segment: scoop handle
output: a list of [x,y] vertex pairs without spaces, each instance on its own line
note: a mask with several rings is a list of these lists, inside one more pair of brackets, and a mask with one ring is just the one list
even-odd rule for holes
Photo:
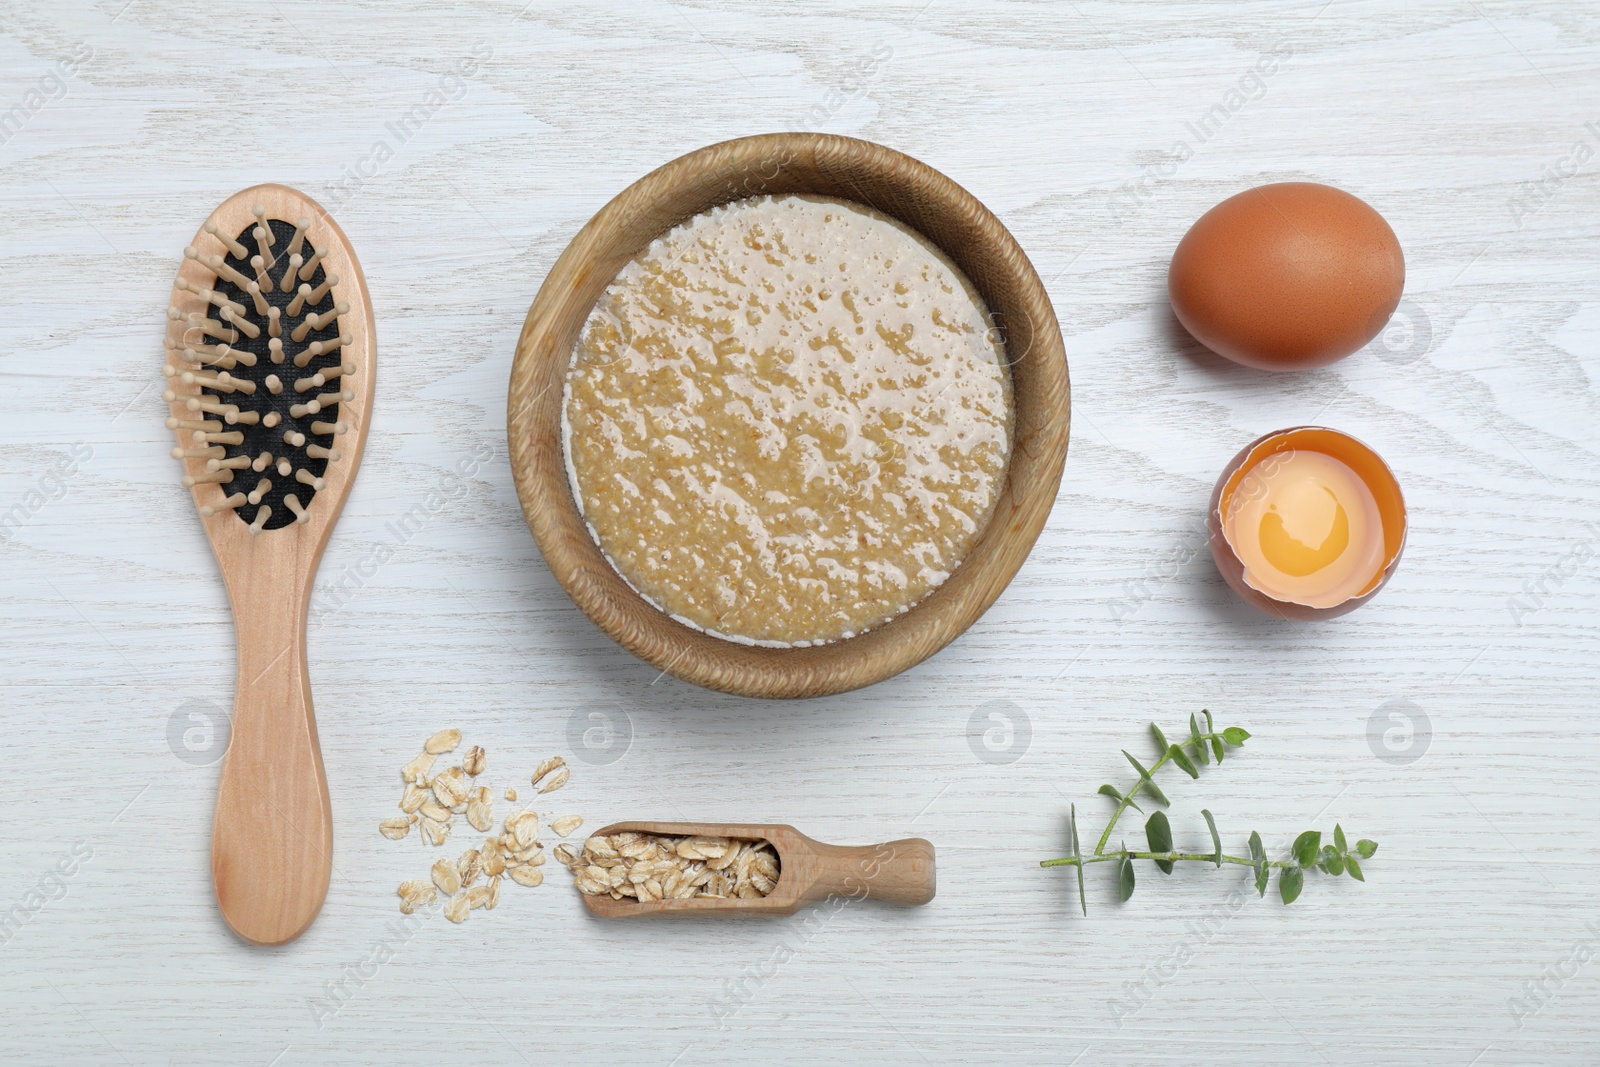
[[327,785],[313,714],[306,655],[304,600],[284,593],[295,588],[289,581],[275,587],[270,575],[251,575],[260,597],[239,587],[236,574],[229,588],[234,601],[238,654],[238,673],[230,740],[221,772],[212,834],[212,872],[215,894],[224,919],[237,936],[253,944],[274,945],[289,942],[309,927],[325,900],[332,869],[332,821]]
[[932,843],[923,838],[906,838],[875,845],[855,846],[814,845],[818,876],[806,896],[813,899],[834,895],[856,898],[868,898],[906,906],[919,906],[932,900],[936,892],[935,849]]

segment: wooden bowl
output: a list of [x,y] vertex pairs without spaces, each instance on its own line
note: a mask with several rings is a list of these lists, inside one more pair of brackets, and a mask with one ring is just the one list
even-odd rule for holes
[[[915,665],[956,638],[990,606],[1017,572],[1050,513],[1057,491],[1068,442],[1070,398],[1067,366],[1059,327],[1043,285],[1023,251],[996,217],[959,185],[919,161],[874,143],[830,135],[782,132],[732,140],[691,152],[648,174],[617,195],[579,231],[552,268],[529,310],[515,353],[508,398],[508,443],[515,482],[528,525],[554,575],[574,602],[617,643],[660,670],[707,688],[753,697],[812,697],[838,693],[880,681]],[[580,330],[602,292],[629,260],[667,230],[709,208],[755,195],[793,193],[825,195],[866,204],[918,231],[947,253],[977,288],[1003,331],[1012,372],[1015,436],[1005,486],[986,528],[948,579],[912,609],[871,631],[824,645],[796,648],[748,646],[717,638],[675,621],[636,594],[614,570],[591,536],[569,489],[561,429],[563,384]]]

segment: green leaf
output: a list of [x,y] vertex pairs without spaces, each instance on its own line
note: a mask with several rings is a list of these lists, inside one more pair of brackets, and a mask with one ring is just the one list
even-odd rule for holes
[[1263,898],[1269,882],[1270,870],[1259,833],[1252,831],[1249,841],[1249,846],[1254,868],[1255,882],[1259,897]]
[[1138,760],[1134,760],[1133,754],[1124,748],[1122,752],[1139,774],[1139,784],[1128,790],[1128,795],[1133,798],[1133,793],[1138,791],[1140,785],[1144,785],[1144,792],[1149,793],[1150,799],[1169,806],[1171,801],[1166,799],[1165,793],[1155,787],[1155,782],[1150,780],[1150,774]]
[[1119,862],[1119,899],[1124,902],[1131,898],[1135,885],[1135,875],[1132,860],[1125,854]]
[[1279,885],[1281,899],[1286,906],[1298,898],[1303,887],[1303,871],[1296,867],[1288,867],[1281,870]]
[[1317,860],[1321,841],[1320,831],[1308,830],[1297,837],[1292,847],[1292,855],[1296,864],[1301,868],[1311,867]]
[[[1147,820],[1145,828],[1150,852],[1173,852],[1173,842],[1169,820],[1164,812],[1157,810]],[[1166,874],[1172,874],[1174,863],[1169,860],[1155,860],[1156,865]]]
[[1219,833],[1212,815],[1207,809],[1201,809],[1203,815],[1209,828],[1214,847],[1214,863],[1219,870],[1222,865],[1223,851]]
[[[1138,760],[1124,749],[1123,754],[1127,759],[1140,774],[1141,783],[1151,798],[1164,805],[1170,805],[1169,801],[1154,783],[1149,772]],[[1132,795],[1136,790],[1130,790],[1128,795]]]
[[1113,799],[1119,803],[1125,803],[1142,813],[1142,809],[1131,797],[1127,797],[1118,790],[1112,785],[1108,783],[1101,786],[1097,791],[1099,794],[1107,796]]
[[1347,873],[1356,880],[1364,882],[1364,876],[1358,863],[1354,856],[1345,856],[1344,861]]
[[1317,866],[1326,873],[1336,877],[1343,874],[1345,865],[1343,856],[1333,845],[1324,845]]
[[1225,748],[1222,741],[1215,737],[1210,738],[1210,744],[1214,752],[1216,759],[1219,764],[1223,761]]
[[1190,719],[1191,737],[1188,744],[1194,747],[1197,755],[1202,763],[1208,763],[1209,759],[1205,743],[1200,731],[1196,717],[1192,713]]
[[1084,874],[1081,850],[1075,816],[1075,804],[1070,807],[1069,823],[1073,856],[1077,857],[1079,861],[1076,865],[1078,889],[1080,896],[1080,906],[1085,918],[1087,914],[1084,884]]
[[1158,724],[1151,722],[1150,728],[1158,749],[1158,751],[1165,751],[1168,747],[1168,743]]
[[1334,832],[1334,843],[1337,850],[1342,854],[1348,851],[1347,840],[1340,824],[1336,824]]
[[1198,770],[1192,761],[1178,745],[1173,745],[1166,751],[1172,762],[1178,766],[1193,778],[1198,778]]
[[1378,848],[1377,842],[1367,839],[1362,839],[1357,842],[1356,848],[1362,859],[1369,859],[1374,855]]
[[1236,726],[1227,728],[1222,733],[1223,738],[1229,745],[1236,746],[1240,746],[1251,737],[1249,732]]
[[1262,841],[1258,832],[1252,831],[1249,841],[1249,847],[1252,860],[1257,861],[1263,861],[1266,859]]
[[1205,717],[1206,723],[1206,733],[1215,733],[1214,722],[1211,713],[1206,709],[1202,709],[1202,713]]

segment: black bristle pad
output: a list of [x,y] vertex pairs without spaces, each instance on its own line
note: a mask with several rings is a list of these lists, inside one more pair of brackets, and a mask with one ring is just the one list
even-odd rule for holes
[[[294,382],[343,363],[346,358],[342,347],[312,358],[303,369],[295,366],[293,359],[315,341],[329,341],[341,335],[338,318],[319,329],[310,331],[302,342],[292,341],[291,334],[308,313],[325,313],[337,304],[337,286],[332,287],[315,306],[308,299],[295,317],[288,314],[287,307],[296,297],[299,282],[290,293],[280,292],[282,277],[290,268],[287,248],[296,227],[282,220],[268,219],[274,235],[274,265],[266,270],[273,283],[273,292],[262,294],[268,305],[279,309],[285,362],[274,365],[269,357],[268,315],[257,314],[253,296],[222,276],[212,282],[215,290],[246,309],[245,318],[261,330],[253,340],[240,331],[230,347],[254,353],[258,360],[253,368],[239,364],[228,371],[229,376],[255,382],[256,390],[252,395],[208,389],[203,394],[222,403],[237,405],[241,411],[278,412],[282,420],[276,427],[224,423],[221,430],[242,432],[243,444],[224,446],[227,458],[246,456],[253,460],[264,451],[273,454],[273,464],[259,473],[248,468],[234,472],[232,481],[221,487],[225,495],[240,492],[250,494],[263,477],[273,484],[257,505],[245,504],[234,511],[241,521],[251,523],[262,504],[272,508],[264,530],[275,530],[292,524],[296,518],[283,499],[292,492],[307,511],[313,509],[313,487],[276,473],[278,459],[287,458],[295,471],[301,469],[322,478],[329,461],[307,455],[304,447],[291,447],[284,439],[284,432],[294,429],[304,435],[308,443],[339,451],[339,439],[331,434],[315,435],[310,428],[313,421],[337,422],[341,406],[333,403],[314,415],[291,416],[290,407],[345,388],[342,376],[306,393],[296,392]],[[243,259],[224,252],[226,263],[246,278],[257,277],[248,259],[259,252],[253,233],[254,222],[235,237],[248,253]],[[275,373],[283,384],[283,391],[275,396],[267,390],[266,379]],[[315,290],[324,281],[324,266],[320,261],[308,282]],[[312,241],[310,234],[302,244],[301,255],[310,258]],[[212,304],[207,315],[222,324],[219,308]],[[204,337],[209,344],[221,343]]]

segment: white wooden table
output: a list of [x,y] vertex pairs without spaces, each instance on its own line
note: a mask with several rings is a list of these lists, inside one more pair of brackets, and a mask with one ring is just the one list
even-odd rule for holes
[[[507,1063],[1592,1064],[1600,1061],[1596,658],[1600,651],[1600,362],[1600,10],[1588,3],[986,3],[814,4],[489,2],[420,11],[375,4],[9,3],[0,10],[0,553],[0,720],[10,772],[0,846],[0,906],[15,919],[0,950],[0,1061],[20,1063]],[[863,135],[922,158],[973,191],[1011,227],[1048,283],[1066,334],[1074,386],[1074,439],[1057,508],[1029,562],[1004,597],[962,640],[905,676],[846,697],[782,706],[722,697],[662,677],[613,646],[561,595],[524,528],[505,458],[503,402],[514,341],[531,296],[572,233],[627,182],[680,153],[729,136],[796,127]],[[259,181],[284,181],[333,204],[366,269],[378,318],[380,378],[367,458],[318,580],[350,591],[312,633],[311,663],[339,849],[324,913],[298,943],[259,951],[229,936],[211,901],[207,844],[217,768],[189,717],[231,705],[234,637],[222,586],[173,461],[158,381],[163,309],[183,244],[225,195]],[[426,734],[452,724],[489,750],[496,782],[521,784],[538,757],[561,752],[576,769],[557,806],[600,822],[627,817],[777,820],[846,844],[924,834],[939,847],[939,897],[916,912],[853,904],[809,921],[640,925],[590,921],[564,880],[507,892],[497,912],[397,932],[396,883],[421,875],[432,853],[374,832],[397,796],[395,770]],[[1236,190],[1285,178],[1327,181],[1360,194],[1392,222],[1408,255],[1406,318],[1367,351],[1321,372],[1273,378],[1222,363],[1182,335],[1163,300],[1166,259],[1191,219]],[[1410,546],[1394,581],[1370,606],[1334,623],[1289,626],[1252,615],[1217,578],[1197,527],[1220,466],[1257,433],[1315,420],[1374,444],[1399,473],[1411,508]],[[1119,748],[1146,754],[1150,719],[1175,732],[1201,706],[1255,736],[1225,767],[1165,779],[1180,845],[1206,847],[1205,806],[1236,853],[1256,828],[1276,855],[1309,826],[1378,839],[1365,884],[1313,874],[1295,906],[1254,898],[1245,869],[1140,870],[1139,892],[1119,906],[1107,867],[1091,868],[1088,918],[1079,915],[1070,872],[1035,865],[1062,852],[1069,802],[1092,837],[1110,806],[1094,789],[1132,779]],[[397,535],[395,521],[438,492],[427,520]]]

